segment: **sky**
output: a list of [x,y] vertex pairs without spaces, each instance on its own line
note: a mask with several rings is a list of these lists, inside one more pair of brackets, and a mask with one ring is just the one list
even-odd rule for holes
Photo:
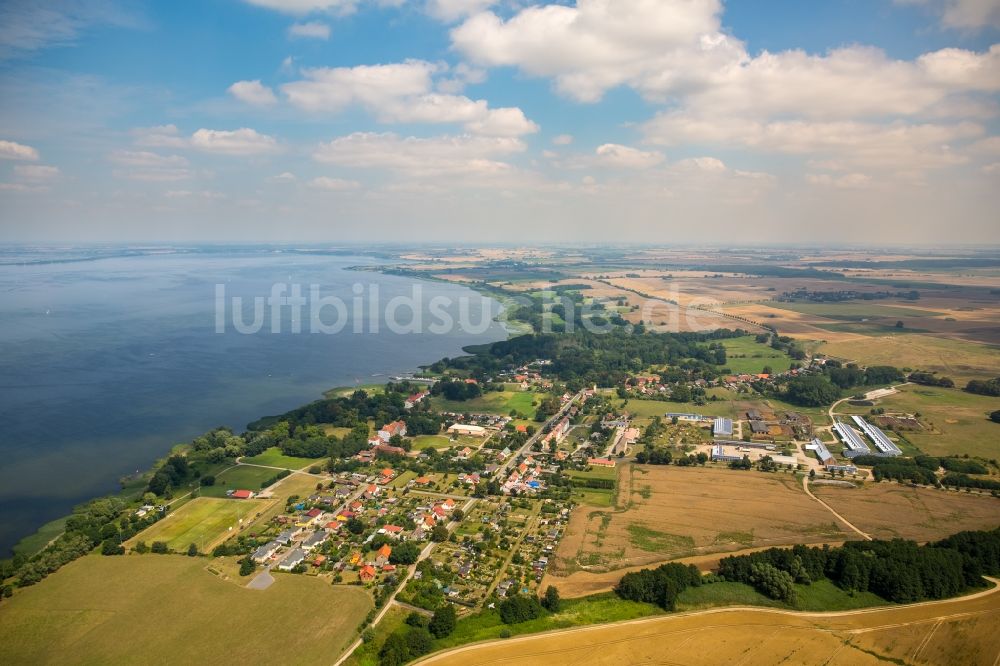
[[996,244],[1000,225],[1000,0],[562,0],[217,0],[156,2],[103,0],[1,0],[0,5],[0,242],[283,242],[636,243]]

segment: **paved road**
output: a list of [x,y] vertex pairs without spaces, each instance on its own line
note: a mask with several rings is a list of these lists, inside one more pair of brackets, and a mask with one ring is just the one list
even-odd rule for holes
[[270,573],[269,568],[265,568],[246,585],[247,589],[264,590],[271,586],[276,581]]

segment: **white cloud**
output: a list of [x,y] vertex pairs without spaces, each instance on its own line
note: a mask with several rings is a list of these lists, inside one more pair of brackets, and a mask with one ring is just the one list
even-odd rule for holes
[[806,174],[805,179],[810,184],[841,189],[862,189],[871,186],[871,177],[862,173],[852,173],[839,176],[834,176],[827,174]]
[[618,168],[643,169],[651,167],[663,162],[665,156],[657,151],[648,152],[627,146],[608,143],[598,147],[595,152],[600,164],[607,166]]
[[574,139],[572,135],[566,134],[562,134],[555,136],[552,140],[552,144],[563,146],[572,144]]
[[304,79],[283,85],[282,90],[292,104],[310,112],[338,112],[351,105],[360,105],[370,110],[381,123],[461,123],[468,132],[501,136],[517,136],[538,131],[537,125],[526,118],[521,110],[515,107],[491,109],[485,100],[472,100],[465,96],[432,92],[434,74],[446,71],[446,66],[418,60],[410,60],[400,63],[348,67],[307,69],[303,71]]
[[51,46],[72,44],[83,30],[99,25],[108,25],[116,27],[138,27],[142,22],[117,3],[100,0],[61,0],[42,2],[35,0],[6,0],[0,4],[0,60],[20,52],[37,50]]
[[427,0],[426,11],[432,16],[446,22],[453,22],[484,10],[496,3],[496,0]]
[[509,137],[459,136],[442,136],[429,138],[401,137],[393,133],[373,133],[357,132],[321,145],[313,156],[319,162],[356,168],[386,169],[401,172],[414,177],[449,175],[496,173],[511,169],[511,165],[495,159],[523,152],[527,147],[521,140]]
[[311,21],[313,22],[296,23],[290,26],[288,30],[289,36],[295,38],[306,38],[328,40],[331,32],[329,25],[318,21]]
[[921,5],[929,7],[936,13],[940,15],[942,23],[945,27],[964,30],[977,29],[988,27],[1000,27],[1000,3],[996,0],[895,0],[896,4],[909,5]]
[[348,191],[352,191],[360,189],[360,184],[358,181],[321,176],[314,178],[308,182],[309,187],[322,190],[339,192]]
[[409,60],[402,63],[379,65],[364,65],[355,67],[315,68],[303,70],[304,79],[283,85],[282,90],[294,106],[311,111],[338,111],[352,104],[360,104],[376,108],[388,101],[407,96],[417,95],[428,92],[431,88],[431,75],[439,69],[438,65],[419,60]]
[[188,160],[182,156],[176,155],[169,155],[167,156],[147,151],[139,151],[120,150],[112,152],[108,158],[114,163],[126,166],[139,167],[169,168],[184,167],[188,165]]
[[39,158],[39,152],[33,147],[8,140],[0,140],[0,159],[37,161]]
[[263,85],[260,80],[245,80],[234,83],[228,88],[228,92],[237,99],[245,103],[256,106],[268,106],[276,103],[277,99],[272,90],[268,87]]
[[36,165],[15,165],[14,172],[18,178],[31,181],[39,181],[50,180],[59,176],[60,171],[56,166]]
[[290,172],[286,171],[269,178],[270,182],[295,182],[297,179],[295,175]]
[[157,126],[145,128],[137,128],[131,131],[136,145],[148,147],[160,147],[179,148],[186,147],[188,143],[185,137],[181,136],[179,129],[173,124]]
[[642,88],[644,79],[661,77],[668,65],[678,65],[685,55],[715,56],[720,53],[727,62],[734,48],[727,37],[719,32],[720,1],[714,0],[578,0],[574,6],[548,5],[527,7],[506,21],[491,12],[476,14],[451,32],[453,47],[475,62],[491,66],[516,66],[530,75],[554,77],[558,90],[580,101],[597,101],[607,89],[626,83]]
[[193,133],[190,144],[195,148],[206,152],[230,155],[248,155],[270,153],[275,152],[278,147],[277,142],[273,137],[259,133],[251,128],[242,128],[231,131],[206,129],[202,128]]
[[316,12],[322,12],[340,15],[352,13],[355,9],[360,0],[245,0],[249,4],[293,15],[303,15]]

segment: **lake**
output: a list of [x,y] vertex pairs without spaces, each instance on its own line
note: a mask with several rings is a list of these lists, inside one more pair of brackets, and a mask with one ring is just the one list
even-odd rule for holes
[[[120,477],[145,469],[173,446],[220,424],[240,430],[250,421],[304,404],[331,387],[383,382],[443,357],[459,355],[463,346],[504,339],[506,330],[491,317],[499,312],[499,304],[466,288],[350,268],[389,262],[373,258],[267,247],[219,248],[4,248],[0,250],[0,553],[6,553],[21,538],[85,500],[117,489]],[[308,303],[299,308],[264,298],[289,295],[295,284]],[[260,299],[258,333],[240,333],[254,327],[254,298]],[[416,319],[407,303],[417,289],[420,296]]]

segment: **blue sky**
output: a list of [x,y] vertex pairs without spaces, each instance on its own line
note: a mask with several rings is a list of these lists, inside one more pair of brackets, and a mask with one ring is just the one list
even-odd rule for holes
[[208,240],[533,242],[562,241],[924,243],[996,241],[999,173],[1000,0],[844,0],[831,2],[680,0],[568,0],[557,3],[504,0],[269,0],[142,3],[107,0],[10,1],[0,4],[0,241]]

